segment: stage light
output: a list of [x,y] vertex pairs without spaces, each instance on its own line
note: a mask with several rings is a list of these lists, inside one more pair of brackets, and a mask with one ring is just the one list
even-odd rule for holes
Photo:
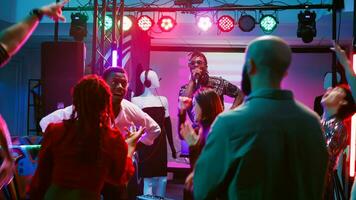
[[298,22],[297,37],[302,38],[302,39],[304,43],[308,43],[312,42],[314,37],[316,36],[316,23],[315,21],[316,17],[316,13],[314,11],[312,12],[308,10],[307,10],[303,12],[301,11],[298,15]]
[[70,32],[70,36],[73,36],[76,41],[83,41],[84,37],[86,37],[87,33],[87,24],[88,16],[82,13],[72,13],[71,16],[71,23]]
[[143,31],[147,31],[152,28],[152,27],[154,23],[154,22],[150,17],[146,15],[143,15],[139,17],[137,21],[138,25],[139,28]]
[[[127,31],[130,30],[131,26],[132,28],[133,23],[130,17],[126,16],[123,16],[123,31]],[[119,22],[118,23],[119,25]]]
[[[106,15],[105,17],[105,21],[104,30],[106,31],[111,29],[113,25],[113,20],[111,16]],[[99,26],[102,27],[102,22],[100,18],[98,21]]]
[[256,22],[255,18],[250,15],[243,15],[239,18],[238,25],[242,32],[248,32],[252,31],[255,27]]
[[223,32],[229,32],[234,29],[235,20],[231,17],[227,15],[225,15],[221,16],[218,20],[218,24],[217,22],[219,30]]
[[[122,26],[123,31],[128,31],[132,28],[133,24],[136,20],[135,21],[135,17],[130,15],[131,16],[123,16],[123,28]],[[120,25],[120,19],[117,23],[118,28]]]
[[261,28],[263,32],[268,34],[273,32],[277,26],[277,22],[278,23],[276,19],[273,15],[263,15],[261,18],[259,23]]
[[175,27],[176,23],[176,22],[172,17],[168,16],[163,16],[159,19],[158,24],[160,29],[165,32],[169,32],[170,31]]
[[204,31],[206,31],[211,28],[212,24],[212,21],[210,17],[204,16],[203,17],[199,17],[198,22],[197,24],[200,29]]

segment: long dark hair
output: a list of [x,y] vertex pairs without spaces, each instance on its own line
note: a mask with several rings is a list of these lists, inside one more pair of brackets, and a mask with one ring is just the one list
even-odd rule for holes
[[73,88],[73,102],[74,108],[70,121],[76,125],[76,134],[78,149],[78,155],[81,160],[90,162],[98,159],[101,151],[101,134],[104,129],[109,129],[114,120],[112,109],[111,94],[109,86],[105,82],[104,80],[96,75],[89,75],[82,78]]
[[203,126],[210,126],[218,115],[223,111],[223,108],[221,100],[217,93],[212,89],[210,88],[199,88],[201,89],[197,90],[194,96],[196,103],[201,107],[202,113],[202,122],[201,122]]
[[355,113],[356,109],[355,104],[350,88],[347,84],[340,84],[335,87],[342,88],[346,95],[344,98],[344,99],[347,103],[345,105],[341,105],[336,115],[339,119],[345,119],[351,116]]

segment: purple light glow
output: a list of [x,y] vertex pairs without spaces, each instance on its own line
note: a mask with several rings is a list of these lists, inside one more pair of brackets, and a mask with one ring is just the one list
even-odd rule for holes
[[118,59],[117,54],[117,50],[112,50],[112,67],[117,67],[117,57]]

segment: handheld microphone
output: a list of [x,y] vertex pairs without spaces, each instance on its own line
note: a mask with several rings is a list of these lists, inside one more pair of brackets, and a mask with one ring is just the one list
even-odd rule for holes
[[200,76],[200,73],[199,75],[198,73],[194,75],[194,82],[196,86],[199,82]]

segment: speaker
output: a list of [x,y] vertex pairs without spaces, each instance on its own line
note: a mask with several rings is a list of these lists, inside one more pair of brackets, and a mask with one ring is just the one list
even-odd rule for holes
[[148,76],[149,70],[146,70],[145,72],[145,76],[144,83],[143,83],[145,87],[149,88],[150,87],[152,83],[151,84],[151,80],[148,79]]
[[85,59],[85,44],[82,42],[45,42],[41,44],[41,70],[42,92],[42,101],[45,114],[46,115],[58,109],[63,108],[72,104],[71,89],[84,75]]

